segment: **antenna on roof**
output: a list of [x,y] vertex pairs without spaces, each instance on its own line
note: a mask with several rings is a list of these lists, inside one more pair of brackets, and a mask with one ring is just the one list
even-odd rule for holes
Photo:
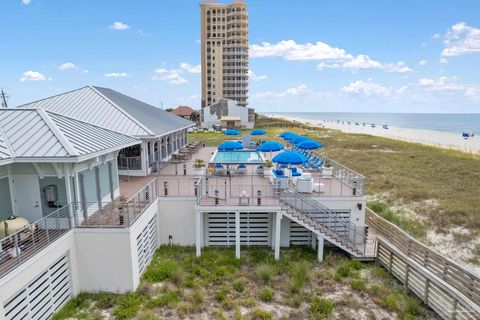
[[2,88],[0,93],[0,97],[1,107],[6,108],[8,108],[7,101],[9,100],[10,96],[6,94],[3,90],[3,88]]

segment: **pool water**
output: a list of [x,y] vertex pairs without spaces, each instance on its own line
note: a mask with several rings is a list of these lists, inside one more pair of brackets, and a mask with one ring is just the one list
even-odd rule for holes
[[237,164],[241,163],[248,164],[263,164],[264,160],[260,153],[256,151],[250,151],[217,151],[210,163],[233,164]]

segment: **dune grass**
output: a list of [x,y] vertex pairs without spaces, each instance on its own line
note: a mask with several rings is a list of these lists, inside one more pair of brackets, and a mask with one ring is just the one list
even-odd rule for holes
[[[280,261],[275,261],[270,248],[242,247],[242,259],[236,260],[234,248],[205,248],[202,257],[196,259],[194,247],[162,246],[157,251],[136,292],[120,295],[105,293],[92,294],[82,293],[68,303],[53,319],[151,319],[187,318],[230,319],[322,319],[326,318],[339,319],[353,318],[360,312],[369,315],[379,315],[386,318],[395,313],[401,319],[430,319],[433,315],[414,295],[403,292],[403,287],[383,269],[372,264],[365,264],[351,260],[339,252],[327,250],[324,262],[316,262],[316,253],[309,247],[295,247],[282,250]],[[172,268],[182,271],[185,281],[178,282],[176,272],[169,272]]]
[[[275,140],[281,132],[290,131],[318,140],[324,144],[323,153],[367,177],[366,192],[370,205],[386,218],[399,226],[420,240],[425,240],[426,231],[434,228],[439,233],[454,227],[462,227],[471,230],[470,238],[476,237],[480,232],[480,210],[478,204],[480,189],[480,156],[385,138],[359,134],[348,134],[335,130],[313,127],[306,124],[294,123],[278,119],[274,120],[259,117],[257,125],[266,129],[268,134],[254,139]],[[189,136],[190,140],[201,140],[212,147],[227,139],[222,133],[196,133]],[[415,212],[416,216],[411,216],[411,211]]]

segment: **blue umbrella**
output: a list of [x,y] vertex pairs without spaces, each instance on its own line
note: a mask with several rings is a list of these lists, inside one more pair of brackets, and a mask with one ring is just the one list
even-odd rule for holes
[[322,144],[316,141],[312,140],[306,140],[297,144],[297,147],[301,149],[307,150],[311,150],[319,148],[322,148],[323,146]]
[[251,135],[255,135],[253,136],[260,135],[265,135],[267,132],[264,130],[260,129],[256,129],[251,131]]
[[272,152],[279,151],[285,148],[284,147],[281,143],[280,143],[273,141],[269,141],[271,142],[266,142],[260,145],[257,149],[257,151],[264,152]]
[[241,132],[235,129],[230,129],[223,132],[225,133],[223,134],[228,135],[239,135],[240,133]]
[[302,136],[298,136],[289,141],[296,145],[300,143],[301,142],[305,141],[310,140],[309,138]]
[[219,151],[228,151],[239,150],[243,149],[243,148],[242,144],[234,141],[228,141],[219,145],[218,148]]
[[294,134],[291,132],[284,132],[280,134],[279,137],[284,138],[286,138],[288,136]]
[[291,165],[292,164],[302,164],[308,162],[308,160],[305,156],[300,153],[293,151],[285,151],[273,157],[272,161],[279,164]]
[[284,137],[283,138],[288,141],[291,141],[296,138],[300,136],[299,135],[292,133]]

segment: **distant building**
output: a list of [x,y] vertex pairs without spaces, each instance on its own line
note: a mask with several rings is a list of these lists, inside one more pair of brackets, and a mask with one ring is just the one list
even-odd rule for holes
[[192,108],[188,106],[178,106],[178,107],[172,110],[171,112],[176,115],[185,119],[192,121],[197,121],[198,115],[198,113]]
[[200,111],[201,128],[210,128],[217,126],[224,128],[245,128],[250,129],[254,127],[255,121],[255,114],[254,109],[241,106],[235,101],[223,98],[219,98],[218,102],[203,108]]
[[247,99],[248,95],[248,16],[246,2],[237,0],[229,4],[206,1],[200,4],[201,18],[201,55],[202,77],[202,99],[201,104],[202,108],[217,102],[219,98],[225,98],[237,101],[239,106],[247,107],[248,103]]

